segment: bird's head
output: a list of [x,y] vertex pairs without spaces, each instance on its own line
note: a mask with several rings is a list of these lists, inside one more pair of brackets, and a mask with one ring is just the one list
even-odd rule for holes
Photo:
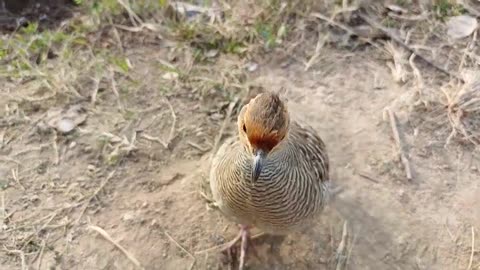
[[258,95],[242,108],[238,118],[238,129],[241,141],[249,150],[253,157],[252,172],[252,181],[256,182],[260,176],[265,160],[275,147],[284,139],[288,132],[289,124],[289,116],[286,105],[276,93],[266,92]]

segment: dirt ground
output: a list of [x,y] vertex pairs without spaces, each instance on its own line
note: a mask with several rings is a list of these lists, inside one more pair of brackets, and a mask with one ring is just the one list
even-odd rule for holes
[[[100,86],[96,100],[62,98],[42,99],[50,93],[35,93],[37,99],[27,99],[32,87],[28,79],[4,81],[0,105],[3,115],[0,124],[0,265],[1,269],[137,269],[135,259],[145,269],[228,269],[223,256],[207,250],[236,236],[237,227],[208,205],[203,195],[209,167],[210,152],[221,129],[224,137],[235,136],[234,120],[242,101],[237,103],[230,118],[225,119],[232,97],[211,89],[205,91],[195,85],[173,92],[164,89],[167,81],[173,80],[158,65],[159,59],[168,60],[169,48],[150,45],[132,46],[124,48],[133,71],[114,88],[109,81]],[[343,190],[311,231],[301,235],[290,235],[283,239],[268,236],[258,239],[261,260],[251,256],[246,264],[252,269],[480,269],[478,232],[480,219],[480,157],[476,147],[454,140],[446,146],[444,133],[435,124],[435,117],[443,116],[443,112],[428,111],[428,107],[414,103],[416,89],[413,82],[397,83],[379,50],[368,46],[354,51],[340,46],[324,46],[314,64],[307,70],[297,58],[274,54],[255,60],[259,67],[246,73],[248,85],[276,91],[286,86],[289,110],[294,117],[303,118],[315,128],[326,142],[331,160],[332,178]],[[407,181],[385,108],[395,111],[414,179]],[[73,114],[79,125],[65,135],[45,127],[56,110],[73,108],[78,108]],[[449,79],[435,74],[426,64],[421,70],[430,77],[425,91],[435,91]],[[226,69],[252,61],[222,54],[216,61],[217,68]],[[95,87],[91,84],[78,92],[87,97]],[[131,254],[131,258],[115,246],[114,242]],[[337,268],[342,259],[347,260],[345,268]],[[303,49],[314,49],[316,43],[312,42]]]

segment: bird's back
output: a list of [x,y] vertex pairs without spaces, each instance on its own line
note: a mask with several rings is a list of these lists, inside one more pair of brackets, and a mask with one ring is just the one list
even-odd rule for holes
[[320,213],[328,199],[329,165],[328,157],[324,143],[314,130],[308,126],[292,121],[288,136],[269,155],[263,167],[260,177],[254,184],[251,179],[252,156],[247,149],[238,139],[233,138],[224,143],[215,156],[212,166],[210,181],[212,192],[215,200],[221,211],[229,217],[239,223],[253,225],[267,232],[279,233],[300,227]]

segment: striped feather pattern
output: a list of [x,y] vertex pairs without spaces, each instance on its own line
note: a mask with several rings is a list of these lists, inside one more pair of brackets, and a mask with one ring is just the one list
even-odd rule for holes
[[247,147],[236,138],[232,138],[223,144],[214,158],[210,178],[210,183],[214,199],[222,212],[228,217],[241,224],[253,225],[267,232],[281,233],[306,224],[322,211],[328,198],[329,168],[329,161],[324,143],[314,130],[308,126],[292,121],[287,137],[269,154],[258,181],[254,184],[250,181],[253,158]]

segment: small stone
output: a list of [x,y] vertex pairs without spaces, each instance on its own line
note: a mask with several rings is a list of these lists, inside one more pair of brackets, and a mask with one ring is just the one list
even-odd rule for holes
[[83,148],[83,152],[86,154],[88,154],[92,152],[93,150],[94,149],[90,146],[86,146]]
[[134,220],[135,218],[135,214],[131,212],[129,212],[125,213],[122,217],[122,220],[127,222],[130,221]]
[[250,62],[246,64],[246,68],[249,72],[253,72],[257,70],[258,68],[258,64],[254,62]]
[[224,117],[225,116],[219,113],[215,113],[210,116],[212,120],[219,121],[217,120],[222,120]]
[[70,119],[66,118],[62,118],[64,119],[59,120],[57,124],[57,130],[63,133],[68,133],[72,131],[76,126],[74,122]]
[[177,78],[178,78],[179,74],[175,72],[168,72],[163,75],[162,76],[163,79],[168,80],[173,80]]
[[205,55],[207,58],[212,58],[217,56],[219,52],[217,49],[213,49],[208,51],[205,53]]
[[87,166],[87,170],[90,172],[94,172],[96,169],[96,167],[94,165],[90,164]]

